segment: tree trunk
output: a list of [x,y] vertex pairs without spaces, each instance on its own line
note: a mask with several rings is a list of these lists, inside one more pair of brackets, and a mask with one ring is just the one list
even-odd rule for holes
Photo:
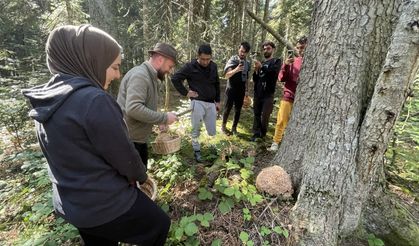
[[149,59],[149,55],[147,51],[147,47],[150,46],[149,43],[150,38],[149,35],[149,22],[148,24],[149,19],[149,15],[148,0],[143,0],[142,11],[143,31],[143,38],[144,46],[143,44],[144,53],[143,51],[144,57],[144,61],[146,61]]
[[[418,69],[418,32],[409,27],[409,23],[417,23],[418,0],[407,2],[392,40],[393,18],[400,5],[399,0],[367,1],[327,1],[315,2],[311,33],[290,122],[285,133],[282,144],[272,162],[281,165],[291,174],[293,182],[299,192],[298,199],[292,214],[294,232],[292,241],[299,245],[336,245],[339,237],[350,234],[357,228],[366,199],[382,170],[383,158],[392,128],[407,94],[408,83],[413,80],[412,74]],[[391,45],[386,59],[385,57],[390,41]],[[370,89],[376,84],[373,96]]]
[[204,22],[203,35],[203,39],[205,42],[210,43],[211,39],[210,31],[211,21],[211,0],[205,0],[204,3],[203,18]]
[[241,23],[240,30],[240,42],[244,40],[245,26],[248,26],[246,25],[245,24],[245,16],[246,10],[245,12],[246,6],[246,2],[242,2],[241,7],[241,20],[240,25]]
[[[112,11],[109,10],[113,9],[112,0],[89,0],[89,7],[90,23],[98,28],[102,29],[108,33],[118,41],[117,29],[115,25],[114,16]],[[112,96],[117,97],[119,89],[120,81],[114,81],[110,86],[108,90]]]
[[381,186],[372,192],[371,191],[368,198],[368,202],[365,207],[363,212],[362,225],[368,232],[373,232],[375,236],[384,240],[386,245],[409,246],[415,246],[419,245],[419,228],[417,219],[419,215],[418,209],[400,200],[399,198],[385,190]]
[[117,39],[117,35],[116,28],[113,26],[114,22],[114,16],[110,10],[111,8],[112,10],[112,1],[110,0],[89,0],[89,7],[90,23],[93,25],[98,27],[102,29],[108,33],[116,39]]
[[[257,35],[257,24],[255,20],[253,20],[252,28],[250,34],[251,32],[251,44],[255,51],[259,51],[258,46],[259,48],[256,37]],[[254,15],[257,16],[259,12],[259,0],[255,0],[254,3]]]
[[67,18],[66,20],[68,24],[74,24],[74,18],[73,11],[71,7],[71,4],[69,0],[65,0],[66,11],[67,13]]
[[189,44],[188,51],[188,60],[191,60],[192,54],[191,40],[191,35],[193,32],[193,23],[192,25],[193,17],[193,8],[194,0],[189,0],[188,10],[188,14],[187,31],[187,36],[186,38],[188,46]]
[[[263,22],[267,23],[268,22],[269,12],[269,5],[270,1],[269,0],[265,0],[264,11],[263,18]],[[261,38],[261,42],[264,42],[266,40],[266,36],[267,32],[265,28],[264,30],[263,28]]]

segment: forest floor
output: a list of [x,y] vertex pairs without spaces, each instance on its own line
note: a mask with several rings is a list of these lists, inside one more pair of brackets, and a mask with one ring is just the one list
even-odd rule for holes
[[[195,163],[190,138],[190,120],[187,114],[170,128],[170,132],[182,138],[180,150],[174,154],[164,155],[154,154],[150,148],[149,174],[158,182],[158,196],[157,203],[168,213],[172,220],[172,224],[167,243],[169,245],[286,245],[291,227],[289,214],[295,202],[294,198],[286,199],[268,196],[257,191],[254,182],[256,175],[265,167],[269,166],[274,154],[266,150],[271,143],[277,110],[276,106],[271,117],[268,136],[262,141],[250,142],[253,114],[251,108],[243,109],[237,136],[227,136],[219,132],[221,120],[217,120],[217,135],[213,137],[206,136],[204,128],[201,140],[204,163]],[[1,140],[0,169],[0,245],[80,245],[80,240],[76,229],[59,218],[55,218],[52,212],[50,185],[46,169],[46,163],[34,138],[32,122],[23,120],[27,107],[22,110],[13,98],[23,100],[19,95],[1,90],[3,123],[0,133]],[[390,189],[412,207],[416,207],[419,191],[419,174],[417,168],[419,161],[418,147],[419,139],[418,135],[419,123],[418,119],[409,117],[409,112],[418,112],[419,102],[417,98],[409,103],[395,129],[397,138],[393,141],[386,156],[386,170]],[[343,245],[367,245],[378,240],[374,235],[368,234],[360,238],[352,238]],[[179,100],[175,93],[171,100],[180,103],[173,103],[171,110],[181,112],[189,107],[187,100]],[[4,118],[6,114],[22,118],[23,123],[19,125],[19,121]],[[19,126],[19,135],[10,127],[6,129],[6,123]],[[4,98],[11,100],[7,104]],[[235,113],[233,109],[229,118]],[[231,119],[227,126],[231,127]],[[152,140],[157,135],[153,133]]]

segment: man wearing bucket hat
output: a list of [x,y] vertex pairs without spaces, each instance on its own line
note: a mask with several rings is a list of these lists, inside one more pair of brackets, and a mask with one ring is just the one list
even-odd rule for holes
[[169,74],[175,65],[177,57],[177,52],[173,46],[165,43],[157,43],[152,50],[148,51],[150,56],[149,60],[144,62],[140,65],[129,70],[122,80],[119,90],[117,101],[123,111],[125,120],[129,130],[129,135],[141,157],[143,162],[147,166],[148,154],[147,145],[148,139],[152,131],[152,126],[157,124],[162,127],[171,124],[177,120],[176,114],[173,112],[166,113],[157,111],[158,97],[158,80],[163,80],[166,74]]

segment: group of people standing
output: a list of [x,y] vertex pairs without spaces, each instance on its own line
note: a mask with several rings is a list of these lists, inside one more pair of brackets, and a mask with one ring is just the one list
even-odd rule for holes
[[[144,245],[164,245],[170,226],[170,219],[165,212],[136,187],[136,182],[143,184],[147,179],[148,146],[147,142],[152,132],[153,125],[158,125],[161,131],[167,130],[167,126],[175,122],[177,117],[175,112],[158,112],[158,83],[173,70],[177,62],[177,52],[173,46],[165,43],[158,43],[149,51],[150,59],[128,71],[122,80],[116,100],[106,92],[112,80],[119,79],[122,54],[122,48],[115,39],[100,29],[87,25],[75,26],[64,26],[54,29],[50,34],[46,45],[47,65],[53,76],[47,83],[21,91],[34,108],[28,114],[34,119],[38,140],[48,163],[48,171],[53,189],[53,203],[56,213],[78,229],[85,245],[116,245],[120,242]],[[181,95],[190,98],[192,133],[192,144],[195,160],[201,161],[200,145],[198,140],[203,122],[210,137],[215,135],[217,114],[220,110],[220,84],[217,65],[212,61],[212,48],[205,43],[198,48],[197,57],[184,65],[171,76],[172,83]],[[266,135],[269,116],[272,111],[275,86],[280,68],[280,77],[286,81],[283,99],[280,106],[285,108],[278,118],[288,118],[283,115],[291,110],[298,74],[302,60],[298,58],[287,59],[281,69],[281,60],[274,58],[275,44],[266,41],[263,45],[265,61],[254,63],[254,109],[253,140]],[[246,42],[239,45],[238,54],[229,59],[223,72],[228,80],[221,131],[228,134],[236,134],[244,97],[248,92],[249,73],[252,65],[246,58],[251,46]],[[235,111],[231,132],[226,129],[227,118],[234,105]],[[182,85],[186,79],[188,87]]]
[[[307,37],[301,37],[296,43],[295,51],[290,49],[283,65],[281,59],[273,57],[276,47],[274,43],[270,41],[266,41],[262,45],[264,59],[262,62],[255,60],[253,77],[254,89],[254,99],[253,104],[254,116],[251,141],[255,141],[259,138],[263,138],[267,135],[269,121],[274,105],[274,97],[277,81],[284,83],[283,86],[283,93],[277,117],[277,121],[272,145],[268,150],[276,151],[282,139],[283,134],[288,123],[291,112],[297,86],[299,75],[303,60],[304,52],[307,42]],[[237,127],[239,120],[244,98],[248,93],[248,83],[251,64],[245,59],[250,50],[250,46],[246,41],[240,44],[237,55],[231,57],[228,61],[224,69],[225,77],[227,81],[225,104],[221,129],[222,132],[228,135],[233,134],[237,134]],[[231,109],[234,105],[235,112],[231,130],[230,132],[226,126]]]

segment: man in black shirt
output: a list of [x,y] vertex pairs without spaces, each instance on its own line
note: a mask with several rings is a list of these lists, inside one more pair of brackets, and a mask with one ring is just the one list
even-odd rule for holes
[[266,136],[269,120],[273,107],[273,101],[276,83],[281,66],[281,60],[273,57],[276,47],[274,43],[270,41],[265,41],[262,46],[265,59],[262,63],[256,60],[255,67],[255,72],[253,73],[254,91],[254,103],[253,101],[254,112],[253,135],[250,141],[254,141],[258,138],[262,138]]
[[[191,102],[192,116],[191,114],[192,134],[192,146],[194,150],[194,156],[197,162],[202,162],[199,140],[201,126],[204,121],[208,135],[213,136],[216,134],[216,124],[217,112],[220,108],[220,85],[217,68],[217,65],[211,60],[212,56],[212,48],[207,44],[199,46],[198,53],[198,57],[190,62],[185,64],[182,68],[173,75],[171,79],[173,84],[179,93],[190,98]],[[186,79],[187,80],[189,89],[186,89],[182,82]]]
[[226,134],[230,136],[230,132],[227,130],[226,125],[230,112],[234,104],[235,111],[231,134],[237,134],[237,126],[239,121],[241,110],[243,104],[243,100],[248,88],[248,76],[250,69],[250,62],[246,60],[246,56],[250,50],[250,44],[247,42],[242,42],[239,47],[238,54],[231,57],[227,62],[224,69],[225,77],[227,79],[226,96],[221,131]]

